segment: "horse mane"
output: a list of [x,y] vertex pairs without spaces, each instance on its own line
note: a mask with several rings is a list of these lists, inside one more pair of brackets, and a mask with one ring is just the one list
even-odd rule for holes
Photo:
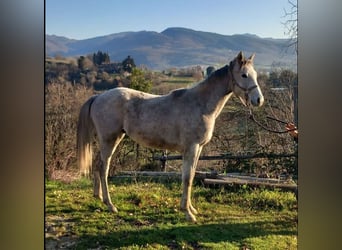
[[215,71],[211,74],[210,74],[209,78],[219,78],[226,77],[226,76],[228,72],[229,67],[228,65],[224,65],[226,66],[222,67],[219,69]]
[[185,93],[190,89],[201,89],[206,91],[207,88],[212,88],[214,83],[215,84],[219,84],[222,82],[222,78],[226,78],[229,73],[229,68],[233,66],[231,65],[235,63],[234,62],[230,62],[230,66],[226,65],[218,69],[213,72],[205,79],[189,88],[183,88],[174,90],[169,93],[175,98],[181,97]]
[[213,72],[204,80],[203,80],[202,84],[204,84],[208,83],[210,85],[214,83],[220,83],[222,78],[226,78],[229,73],[229,70],[230,66],[226,65],[222,67]]

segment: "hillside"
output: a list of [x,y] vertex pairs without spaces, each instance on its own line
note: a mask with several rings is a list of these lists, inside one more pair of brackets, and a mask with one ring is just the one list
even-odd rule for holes
[[170,67],[181,67],[191,65],[214,65],[227,63],[230,60],[241,50],[248,55],[254,52],[257,54],[255,62],[257,68],[268,68],[274,63],[295,69],[296,65],[296,54],[291,50],[287,49],[288,40],[282,39],[261,38],[255,35],[248,34],[234,35],[222,35],[215,33],[205,32],[182,28],[169,28],[160,33],[152,31],[125,32],[87,39],[81,40],[70,39],[53,35],[46,35],[46,56],[53,56],[57,54],[64,56],[77,56],[89,54],[101,50],[109,53],[111,61],[121,61],[130,54],[138,65],[142,64],[152,69],[164,69]]

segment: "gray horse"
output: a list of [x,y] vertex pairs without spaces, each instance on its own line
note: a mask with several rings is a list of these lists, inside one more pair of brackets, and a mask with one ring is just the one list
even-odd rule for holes
[[229,64],[215,71],[206,79],[190,88],[179,89],[172,91],[166,95],[154,95],[122,87],[113,89],[92,97],[82,106],[79,116],[77,132],[77,152],[79,167],[84,173],[88,173],[92,163],[92,140],[95,132],[98,138],[102,163],[94,168],[94,196],[100,198],[108,207],[110,211],[117,212],[117,208],[112,204],[108,190],[107,178],[111,157],[121,140],[127,135],[138,143],[147,147],[180,151],[183,157],[182,178],[183,192],[180,206],[185,213],[187,219],[195,222],[197,211],[191,203],[191,189],[198,160],[203,146],[211,140],[216,119],[233,93],[238,96],[244,105],[262,106],[264,99],[257,81],[257,74],[253,67],[254,54],[246,59],[241,51]]

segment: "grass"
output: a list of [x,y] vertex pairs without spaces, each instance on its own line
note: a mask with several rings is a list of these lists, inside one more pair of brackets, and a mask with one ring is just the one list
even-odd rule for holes
[[92,185],[89,180],[83,179],[67,184],[55,181],[46,181],[46,249],[66,248],[73,249],[297,249],[297,220],[296,199],[292,193],[259,189],[253,190],[246,187],[237,188],[233,191],[221,188],[211,189],[196,185],[193,189],[193,204],[199,210],[198,223],[194,224],[186,221],[183,213],[179,211],[181,188],[180,183],[158,183],[152,182],[120,183],[110,183],[110,191],[113,203],[119,208],[119,214],[110,214],[101,202],[92,197]]

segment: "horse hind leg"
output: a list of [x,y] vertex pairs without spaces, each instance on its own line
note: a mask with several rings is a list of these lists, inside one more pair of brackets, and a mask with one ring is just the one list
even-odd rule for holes
[[[117,138],[109,141],[101,140],[100,141],[100,147],[101,157],[102,163],[99,168],[99,172],[100,186],[102,190],[102,200],[104,204],[106,204],[110,212],[114,212],[114,213],[118,212],[117,208],[114,206],[112,202],[109,194],[108,181],[108,174],[109,170],[110,162],[112,155],[115,151],[116,148],[124,136],[124,134],[120,134],[120,135],[116,137]],[[94,185],[96,185],[95,183],[94,181]]]
[[103,200],[102,195],[102,191],[100,177],[100,170],[102,163],[103,165],[101,158],[100,153],[99,153],[96,158],[95,161],[95,166],[93,172],[93,184],[94,182],[93,191],[93,195],[95,198],[99,198],[101,201]]

